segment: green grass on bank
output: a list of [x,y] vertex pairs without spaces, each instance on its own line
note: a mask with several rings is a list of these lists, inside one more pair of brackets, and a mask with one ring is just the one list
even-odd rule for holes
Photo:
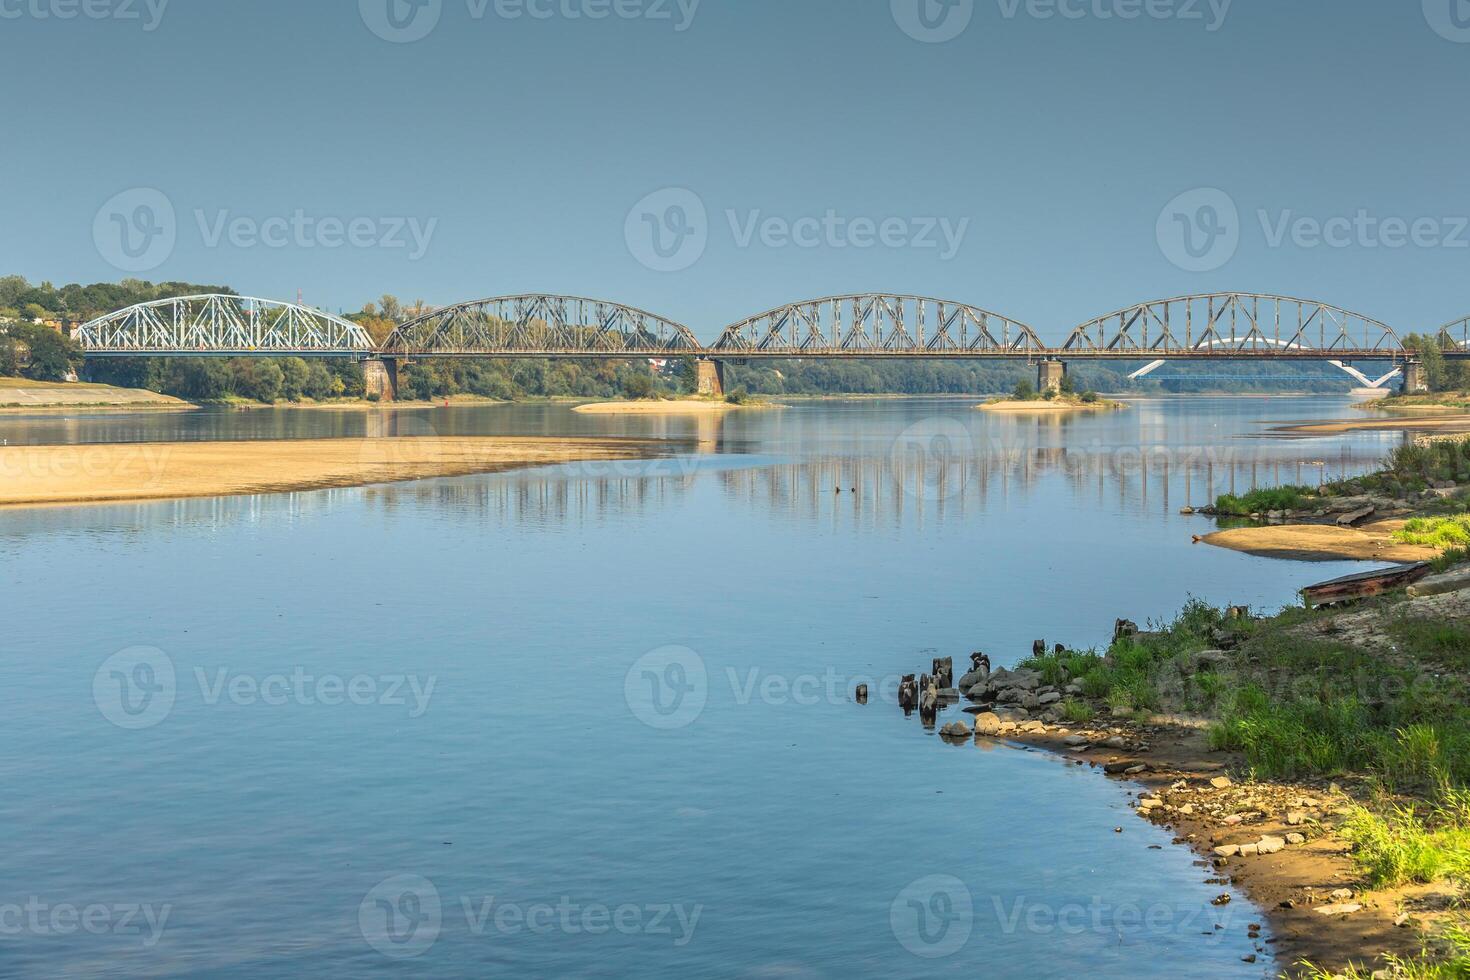
[[[1235,620],[1201,602],[1191,601],[1172,622],[1115,642],[1106,653],[1068,651],[1024,661],[1050,684],[1080,683],[1084,697],[1124,712],[1185,712],[1209,718],[1212,748],[1242,752],[1254,777],[1288,779],[1364,776],[1381,804],[1357,809],[1344,827],[1365,877],[1379,885],[1470,877],[1470,697],[1462,671],[1470,671],[1470,629],[1454,623],[1399,616],[1388,600],[1381,601],[1396,653],[1391,657],[1297,630],[1333,613],[1292,609],[1268,620]],[[1078,724],[1091,709],[1086,701],[1063,702],[1067,719]]]
[[1407,544],[1441,548],[1462,547],[1470,545],[1470,513],[1444,517],[1415,518],[1408,521],[1403,528],[1393,534],[1394,540]]
[[[1470,920],[1462,920],[1460,924],[1448,930],[1431,946],[1427,946],[1420,957],[1409,959],[1390,956],[1388,960],[1393,980],[1470,980]],[[1376,975],[1372,970],[1359,967],[1339,973],[1323,970],[1307,962],[1305,976],[1310,980],[1371,980]]]
[[1242,496],[1228,494],[1220,496],[1216,503],[1216,510],[1223,515],[1246,516],[1271,512],[1302,509],[1308,505],[1308,496],[1314,492],[1309,488],[1288,486],[1254,490]]

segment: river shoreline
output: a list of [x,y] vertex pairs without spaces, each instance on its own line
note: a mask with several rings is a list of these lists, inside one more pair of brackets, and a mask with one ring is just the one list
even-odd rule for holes
[[[1399,925],[1390,895],[1363,895],[1354,885],[1358,876],[1348,856],[1349,847],[1323,827],[1352,801],[1329,781],[1297,782],[1280,781],[1236,782],[1245,766],[1240,754],[1211,752],[1202,725],[1159,719],[1156,725],[1111,720],[1107,725],[1055,726],[1044,732],[1011,732],[1003,739],[1023,748],[1042,751],[1066,764],[1088,766],[1104,776],[1137,788],[1135,816],[1173,831],[1175,844],[1187,847],[1199,857],[1211,884],[1236,886],[1259,909],[1263,928],[1257,938],[1236,920],[1230,925],[1256,941],[1256,954],[1274,956],[1286,976],[1301,975],[1303,962],[1336,970],[1371,961],[1377,969],[1382,953],[1410,956],[1420,948],[1414,932]],[[1268,854],[1222,856],[1217,849],[1276,840],[1287,846]],[[1219,813],[1250,814],[1235,824],[1222,824]],[[1360,906],[1347,914],[1323,914],[1320,909]],[[1120,738],[1125,744],[1116,748],[1106,743]]]

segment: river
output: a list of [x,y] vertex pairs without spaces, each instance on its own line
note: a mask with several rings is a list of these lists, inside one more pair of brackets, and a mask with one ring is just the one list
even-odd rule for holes
[[1049,419],[992,416],[947,399],[823,401],[714,419],[580,416],[553,404],[374,413],[293,411],[0,418],[0,437],[11,444],[398,434],[651,435],[681,440],[678,457],[316,493],[0,512],[6,622],[0,666],[0,823],[11,842],[0,868],[0,975],[125,974],[240,976],[474,975],[627,977],[1274,976],[1270,954],[1250,964],[1246,924],[1261,919],[1241,894],[1219,909],[1208,867],[1130,811],[1127,787],[1041,753],[994,746],[947,746],[881,695],[860,707],[850,691],[981,649],[1009,666],[1039,638],[1085,648],[1103,643],[1120,615],[1142,622],[1168,616],[1190,597],[1276,609],[1300,587],[1358,566],[1266,561],[1190,543],[1213,524],[1177,511],[1229,490],[1370,471],[1401,436],[1361,432],[1310,439],[1271,436],[1270,423],[1348,415],[1346,397],[1190,398],[1137,401],[1128,412]]

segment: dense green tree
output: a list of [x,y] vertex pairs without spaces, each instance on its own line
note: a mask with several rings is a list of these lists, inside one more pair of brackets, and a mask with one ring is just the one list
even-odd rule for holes
[[29,350],[29,364],[23,371],[28,378],[41,381],[63,381],[73,373],[74,364],[80,361],[80,353],[71,341],[52,329],[23,324],[18,330],[19,338]]

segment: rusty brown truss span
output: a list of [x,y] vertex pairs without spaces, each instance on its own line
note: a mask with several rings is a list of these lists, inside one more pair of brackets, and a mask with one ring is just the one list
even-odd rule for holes
[[[1119,310],[1077,326],[1060,346],[1047,345],[1033,327],[990,310],[931,297],[873,293],[823,297],[778,307],[728,326],[711,346],[704,346],[687,326],[640,309],[605,300],[550,294],[502,296],[437,309],[398,327],[383,347],[375,347],[358,325],[303,307],[233,296],[198,296],[141,304],[83,325],[75,336],[87,356],[353,356],[364,359],[484,358],[627,359],[690,357],[733,362],[768,359],[1089,360],[1311,360],[1404,362],[1412,358],[1398,332],[1381,321],[1324,303],[1270,294],[1221,292],[1154,300]],[[1439,337],[1448,358],[1470,358],[1469,318],[1421,333]]]

